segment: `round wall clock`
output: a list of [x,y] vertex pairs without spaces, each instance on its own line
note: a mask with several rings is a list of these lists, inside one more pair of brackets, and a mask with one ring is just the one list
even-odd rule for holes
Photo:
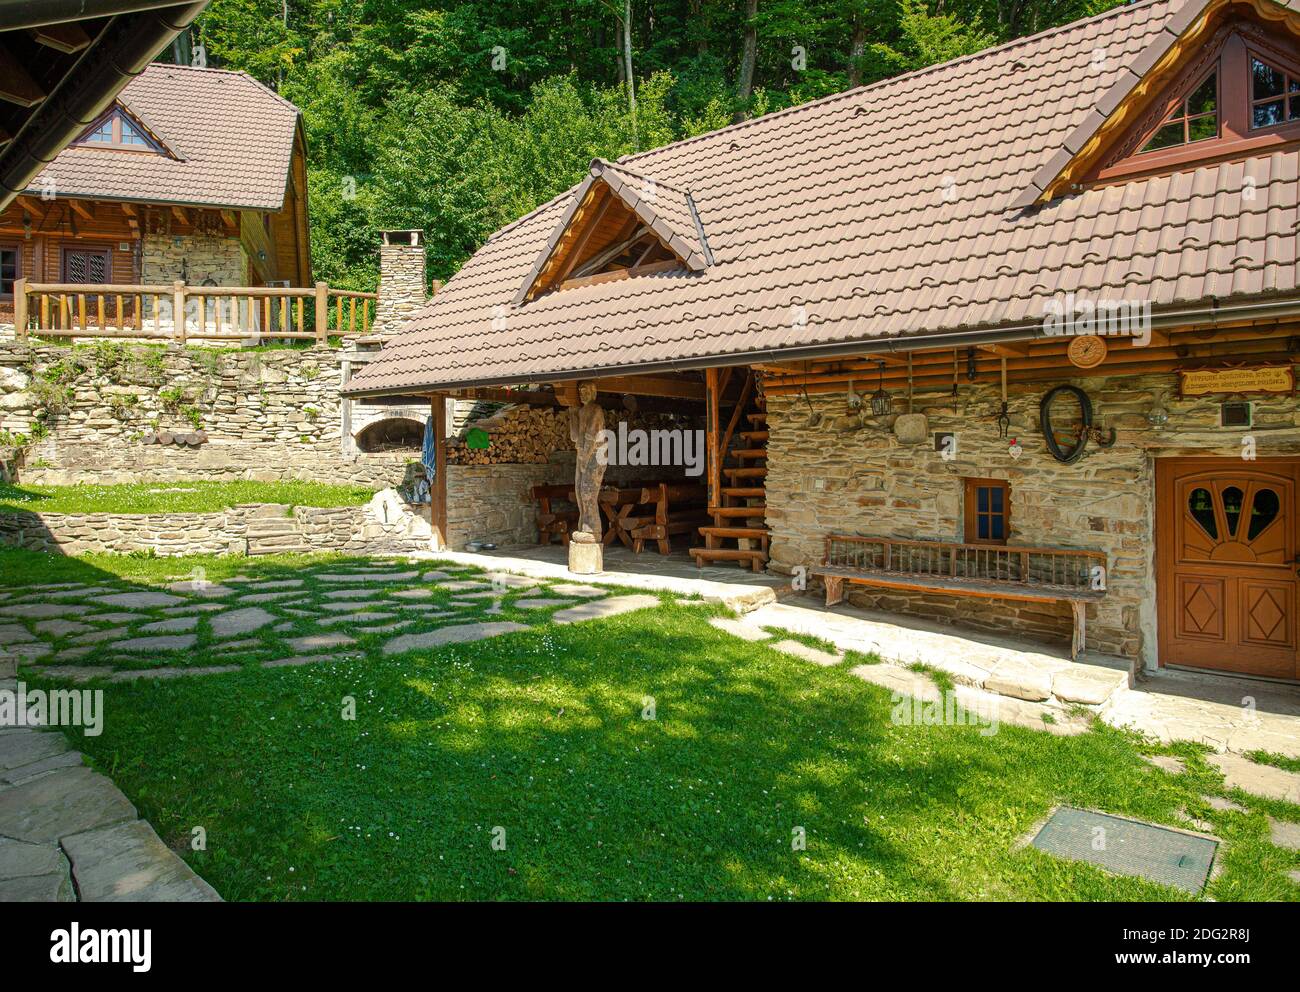
[[1104,339],[1096,335],[1082,335],[1072,339],[1068,347],[1067,355],[1071,363],[1077,367],[1084,369],[1095,368],[1105,360],[1108,352],[1108,347]]

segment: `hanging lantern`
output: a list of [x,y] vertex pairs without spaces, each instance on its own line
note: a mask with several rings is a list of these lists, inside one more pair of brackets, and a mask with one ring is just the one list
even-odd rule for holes
[[878,364],[879,372],[879,380],[878,389],[870,396],[870,404],[873,414],[877,416],[886,416],[892,412],[892,399],[889,393],[883,387],[883,371],[886,364],[881,360]]

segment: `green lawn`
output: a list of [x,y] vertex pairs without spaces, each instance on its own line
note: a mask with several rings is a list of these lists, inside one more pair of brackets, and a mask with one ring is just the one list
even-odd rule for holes
[[316,507],[352,506],[366,503],[376,491],[365,487],[304,481],[259,482],[247,481],[185,481],[131,484],[50,486],[0,484],[0,512],[31,511],[68,513],[75,512],[143,513],[219,511],[243,503],[263,502]]
[[[784,900],[850,899],[1185,900],[1179,892],[1046,856],[1017,842],[1053,805],[1063,802],[1190,828],[1182,809],[1211,821],[1227,846],[1208,894],[1217,899],[1296,900],[1300,889],[1285,878],[1300,856],[1270,846],[1264,813],[1300,820],[1300,808],[1233,794],[1251,813],[1214,812],[1201,797],[1223,786],[1191,745],[1173,749],[1188,759],[1188,773],[1169,776],[1140,759],[1158,749],[1105,726],[1071,739],[1005,725],[990,737],[973,727],[895,726],[890,695],[838,667],[821,668],[724,634],[707,624],[717,608],[675,602],[609,619],[563,626],[516,608],[508,598],[499,618],[531,623],[529,630],[474,643],[385,657],[378,648],[389,635],[359,635],[357,651],[339,663],[264,670],[253,661],[234,674],[106,685],[107,721],[101,738],[71,737],[203,876],[229,900],[411,899]],[[325,592],[316,575],[360,565],[338,557],[143,559],[96,557],[74,560],[9,551],[0,555],[0,588],[41,582],[152,583],[202,567],[209,578],[303,576],[318,603]],[[213,662],[206,638],[184,663]],[[206,830],[207,851],[187,847],[194,827]],[[806,832],[806,851],[791,850],[796,827]],[[492,848],[497,827],[504,828],[505,850]],[[342,718],[348,699],[355,700],[355,721]]]

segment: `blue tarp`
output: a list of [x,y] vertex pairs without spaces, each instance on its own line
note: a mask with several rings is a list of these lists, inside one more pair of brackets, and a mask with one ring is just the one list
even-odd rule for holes
[[435,476],[435,464],[436,460],[435,447],[434,416],[430,415],[426,420],[422,450],[422,461],[426,469],[428,479],[432,480]]

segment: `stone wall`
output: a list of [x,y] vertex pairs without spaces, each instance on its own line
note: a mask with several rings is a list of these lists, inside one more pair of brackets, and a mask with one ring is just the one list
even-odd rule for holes
[[[1010,434],[1024,449],[1017,459],[998,435],[999,394],[994,386],[960,384],[955,401],[949,394],[917,396],[915,410],[928,416],[929,435],[921,445],[903,446],[884,422],[848,414],[842,393],[769,397],[767,500],[773,571],[821,562],[826,533],[953,541],[963,541],[963,478],[998,478],[1010,483],[1010,543],[1104,551],[1110,563],[1105,600],[1089,607],[1088,648],[1155,662],[1154,541],[1154,458],[1169,455],[1241,456],[1243,435],[1254,436],[1259,457],[1300,454],[1300,410],[1292,397],[1254,397],[1254,425],[1250,430],[1219,427],[1219,397],[1179,400],[1173,375],[1142,376],[1074,380],[1091,397],[1097,423],[1118,430],[1117,444],[1108,450],[1091,443],[1081,461],[1066,466],[1049,455],[1039,425],[1039,400],[1054,383],[1010,387]],[[1069,613],[1066,606],[888,592],[850,586],[849,601],[866,607],[919,613],[995,631],[1009,630],[1054,643],[1069,643]],[[935,449],[935,432],[954,432],[957,456],[948,462]],[[1158,395],[1169,414],[1167,425],[1153,428],[1146,417]],[[818,426],[809,426],[809,404],[824,417]]]
[[548,464],[448,465],[447,484],[447,542],[452,550],[462,550],[469,540],[489,540],[499,546],[535,543],[537,534],[531,488],[536,485],[572,482],[574,473],[572,452],[565,458],[562,454]]
[[100,552],[119,553],[142,552],[164,557],[198,554],[242,554],[304,549],[364,553],[374,552],[381,543],[384,551],[428,549],[428,541],[411,538],[399,525],[385,526],[376,517],[369,505],[337,508],[292,507],[276,504],[250,504],[212,513],[136,514],[87,513],[73,514],[28,512],[0,513],[0,544],[71,555]]
[[[381,488],[401,482],[404,465],[416,452],[395,451],[364,454],[342,443],[341,351],[324,348],[262,351],[117,345],[105,342],[74,348],[0,345],[0,430],[16,435],[44,435],[44,439],[28,446],[21,461],[21,479],[31,483],[170,481],[189,479],[304,479],[357,483]],[[159,431],[185,434],[201,431],[205,442],[195,447],[147,443]],[[362,426],[393,412],[389,408],[353,403],[353,413]]]
[[141,254],[142,283],[148,285],[169,284],[177,280],[185,281],[191,286],[248,286],[248,264],[239,236],[212,236],[147,234],[142,237]]

